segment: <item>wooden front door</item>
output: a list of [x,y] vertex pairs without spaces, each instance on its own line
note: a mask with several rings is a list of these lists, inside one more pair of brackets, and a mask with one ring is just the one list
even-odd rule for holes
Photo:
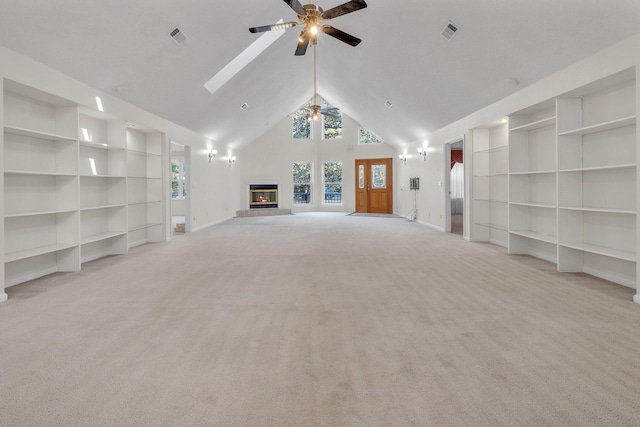
[[362,159],[356,160],[356,212],[379,213],[393,213],[393,187],[392,158],[385,159]]

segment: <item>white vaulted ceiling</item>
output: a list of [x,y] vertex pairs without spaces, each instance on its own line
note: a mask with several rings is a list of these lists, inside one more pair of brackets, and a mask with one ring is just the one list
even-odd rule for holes
[[[321,33],[318,44],[318,94],[392,145],[404,145],[620,40],[640,32],[640,0],[429,0],[367,0],[368,8],[330,20],[331,25],[364,40],[355,48]],[[290,29],[212,94],[203,85],[261,36],[247,31],[250,27],[297,19],[294,13],[283,0],[206,1],[202,0],[111,0],[107,1],[47,0],[12,1],[0,0],[0,44],[151,112],[238,149],[250,143],[313,96],[312,49],[303,57],[294,56],[299,28]],[[460,29],[450,42],[439,35],[450,20]],[[167,34],[177,26],[188,38],[181,46],[175,43]],[[347,0],[316,0],[325,11]],[[517,79],[519,86],[509,85],[509,79]],[[390,109],[385,106],[387,99],[394,105]],[[244,111],[240,108],[245,102],[250,106]]]

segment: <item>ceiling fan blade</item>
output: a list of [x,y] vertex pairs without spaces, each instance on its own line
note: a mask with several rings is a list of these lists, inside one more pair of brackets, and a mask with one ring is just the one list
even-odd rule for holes
[[346,43],[352,46],[357,46],[362,40],[351,35],[333,27],[328,25],[322,26],[322,31],[326,34]]
[[332,112],[339,111],[339,108],[337,107],[328,107],[321,109],[326,112]]
[[280,23],[269,25],[249,28],[250,33],[256,33],[277,30],[283,30],[297,26],[299,24],[296,22],[288,22],[284,23]]
[[325,11],[321,14],[323,19],[330,19],[350,13],[367,7],[367,3],[363,0],[352,0],[348,2]]
[[289,6],[299,15],[305,15],[306,13],[305,9],[304,8],[299,1],[300,0],[284,0],[285,3]]
[[295,56],[301,56],[305,54],[309,44],[310,39],[308,34],[305,30],[301,35],[295,52]]

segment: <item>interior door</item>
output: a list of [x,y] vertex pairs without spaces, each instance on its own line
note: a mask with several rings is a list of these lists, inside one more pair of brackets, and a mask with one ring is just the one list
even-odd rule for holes
[[393,184],[392,161],[391,157],[386,159],[360,159],[356,160],[356,212],[377,213],[393,213]]

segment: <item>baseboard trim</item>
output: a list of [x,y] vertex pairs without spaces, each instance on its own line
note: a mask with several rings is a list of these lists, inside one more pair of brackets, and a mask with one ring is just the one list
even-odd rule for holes
[[58,272],[58,267],[52,267],[47,269],[46,269],[35,272],[9,280],[5,282],[5,288],[13,286],[22,283],[42,277],[51,274]]
[[235,217],[231,216],[226,218],[210,223],[197,227],[191,229],[191,232],[195,232],[200,231],[206,228],[222,223],[234,218]]
[[622,277],[609,273],[604,272],[586,267],[585,269],[583,266],[583,272],[587,274],[607,280],[629,288],[635,289],[635,281]]
[[144,240],[139,240],[128,244],[128,249],[129,249],[145,244],[149,242],[149,240],[147,239],[142,239]]
[[422,225],[433,229],[441,232],[445,232],[445,230],[443,227],[435,226],[435,225],[422,221],[418,220],[415,222]]
[[96,260],[109,256],[124,255],[127,253],[120,253],[108,252],[106,253],[99,254],[95,254],[82,258],[81,260],[81,264],[82,264]]
[[[0,303],[3,302],[7,301],[8,299],[8,295],[5,293],[0,293]],[[640,301],[637,302],[640,303]]]
[[635,303],[640,304],[640,293],[635,295],[634,294],[633,300]]
[[492,244],[506,248],[508,248],[508,242],[500,241],[502,240],[493,239],[489,239],[488,242]]
[[529,253],[529,255],[549,262],[557,265],[557,258],[552,255],[546,254],[542,252],[533,251]]

